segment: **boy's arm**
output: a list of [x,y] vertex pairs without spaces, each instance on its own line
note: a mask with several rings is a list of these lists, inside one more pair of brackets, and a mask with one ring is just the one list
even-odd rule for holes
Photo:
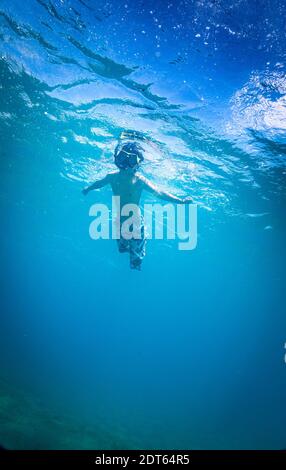
[[188,204],[193,202],[191,198],[180,198],[160,189],[146,178],[142,176],[140,176],[140,180],[142,181],[143,185],[143,189],[144,189],[153,194],[159,198],[166,201],[176,203],[184,204]]
[[89,186],[88,186],[82,190],[82,193],[85,195],[92,190],[99,189],[105,186],[110,183],[110,175],[108,174],[103,178],[101,179],[96,181],[92,184]]

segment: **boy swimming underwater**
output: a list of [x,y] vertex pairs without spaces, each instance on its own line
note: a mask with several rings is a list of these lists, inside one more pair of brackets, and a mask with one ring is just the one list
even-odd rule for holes
[[145,255],[145,250],[146,240],[144,232],[144,224],[140,214],[139,205],[143,189],[162,200],[169,202],[183,204],[187,204],[193,201],[189,198],[180,198],[158,188],[145,177],[137,172],[140,164],[144,159],[143,150],[138,141],[124,140],[117,145],[114,155],[114,163],[119,169],[108,174],[102,179],[101,179],[82,190],[84,195],[88,194],[92,190],[99,189],[107,185],[111,186],[114,196],[119,196],[120,206],[117,213],[121,215],[121,208],[128,204],[134,205],[138,208],[137,221],[139,236],[135,238],[128,239],[124,234],[122,230],[123,222],[129,217],[120,215],[119,221],[120,229],[120,238],[117,240],[118,244],[118,248],[121,253],[126,252],[130,252],[130,268],[140,270],[142,261]]

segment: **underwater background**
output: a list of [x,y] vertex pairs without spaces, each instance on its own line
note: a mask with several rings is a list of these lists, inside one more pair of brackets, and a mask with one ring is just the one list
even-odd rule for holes
[[[133,0],[0,0],[0,126],[1,204],[0,445],[13,449],[279,449],[286,446],[286,418],[285,211],[286,153],[285,0]],[[126,128],[140,131],[151,140],[141,171],[155,183],[176,195],[191,196],[198,205],[198,244],[194,251],[179,251],[175,240],[149,240],[141,273],[130,270],[127,257],[118,253],[115,240],[92,240],[89,236],[89,207],[96,202],[111,204],[111,191],[108,187],[84,197],[81,188],[113,169],[113,152],[121,132]]]

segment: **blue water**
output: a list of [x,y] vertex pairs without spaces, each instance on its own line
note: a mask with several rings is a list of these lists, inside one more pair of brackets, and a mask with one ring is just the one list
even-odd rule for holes
[[[105,447],[115,448],[118,434],[127,448],[184,448],[193,449],[286,448],[286,365],[284,360],[286,337],[285,294],[285,211],[286,151],[285,0],[142,1],[42,0],[0,0],[0,39],[1,265],[0,377],[17,396],[19,410],[25,394],[51,411],[95,430],[101,425],[111,437]],[[142,131],[153,143],[140,170],[160,187],[178,195],[190,195],[198,205],[198,245],[194,251],[179,251],[175,240],[149,240],[141,273],[129,270],[127,257],[119,254],[114,240],[91,240],[89,236],[89,206],[95,202],[110,204],[112,194],[107,187],[84,198],[80,189],[113,169],[113,152],[122,129]],[[11,448],[40,448],[61,447],[53,430],[54,440],[23,441],[24,434],[30,436],[32,423],[17,418],[17,407],[11,425],[8,413],[0,415],[0,443]],[[84,429],[76,441],[70,447],[83,448]]]

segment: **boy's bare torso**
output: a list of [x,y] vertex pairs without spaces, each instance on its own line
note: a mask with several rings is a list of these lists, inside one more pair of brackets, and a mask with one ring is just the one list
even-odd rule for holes
[[114,196],[120,196],[120,203],[121,207],[127,204],[134,204],[139,205],[142,192],[144,187],[144,183],[141,177],[137,173],[126,171],[117,171],[119,172],[110,173],[109,176],[110,183]]

